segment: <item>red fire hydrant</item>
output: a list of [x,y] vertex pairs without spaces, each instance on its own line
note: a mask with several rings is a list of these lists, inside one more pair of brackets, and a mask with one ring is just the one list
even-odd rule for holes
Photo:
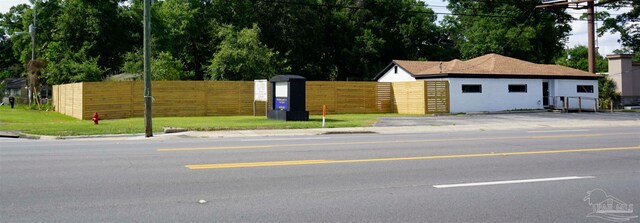
[[99,116],[97,112],[94,112],[92,119],[95,125],[99,124]]

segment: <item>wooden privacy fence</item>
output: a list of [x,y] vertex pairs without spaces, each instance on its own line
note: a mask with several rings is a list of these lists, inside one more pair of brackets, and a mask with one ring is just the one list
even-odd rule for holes
[[395,112],[402,114],[416,114],[420,115],[424,114],[445,113],[449,113],[449,83],[446,81],[415,81],[413,82],[400,82],[392,83],[393,95],[393,99],[395,103]]
[[[448,92],[448,81],[423,81],[396,83],[313,81],[307,81],[306,86],[306,109],[312,114],[322,114],[322,105],[327,105],[328,114],[353,113],[385,113],[416,114],[449,113]],[[152,85],[153,105],[153,117],[188,116],[239,115],[253,115],[253,93],[254,84],[250,81],[154,81]],[[108,119],[134,117],[142,117],[144,113],[143,91],[144,83],[140,81],[129,82],[87,82],[53,86],[53,105],[58,112],[80,119],[91,119],[93,113],[97,112],[101,118]],[[258,102],[256,109],[259,115],[264,115],[266,103]]]
[[52,103],[54,107],[57,112],[71,116],[79,119],[83,119],[83,83],[73,83],[75,84],[57,85],[53,86],[52,93]]

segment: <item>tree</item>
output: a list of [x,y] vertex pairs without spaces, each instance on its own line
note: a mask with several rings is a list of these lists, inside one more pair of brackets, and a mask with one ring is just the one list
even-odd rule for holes
[[10,39],[6,36],[0,36],[0,79],[12,77],[17,77],[24,71],[24,67],[17,58],[14,54],[13,48],[13,44]]
[[[561,56],[556,59],[556,64],[574,68],[579,70],[588,71],[588,47],[580,45],[573,48],[569,49]],[[598,80],[598,91],[601,104],[603,108],[608,108],[611,102],[619,99],[620,94],[615,91],[615,82],[604,73]],[[596,72],[608,72],[608,60],[597,53],[596,58]]]
[[160,52],[153,59],[151,65],[151,72],[152,80],[184,80],[192,78],[194,74],[193,72],[188,72],[184,71],[184,63],[179,59],[175,58],[168,52]]
[[121,69],[121,72],[131,74],[142,74],[144,67],[143,54],[141,50],[137,48],[137,50],[125,53],[122,58],[123,62]]
[[[168,52],[163,51],[154,54],[152,57],[151,66],[151,74],[152,80],[185,80],[192,79],[194,75],[194,71],[186,71],[184,63],[179,58],[175,58]],[[141,50],[135,50],[124,54],[123,59],[123,64],[121,69],[122,73],[139,75],[141,78],[143,71],[143,54]]]
[[204,79],[204,71],[203,67],[214,53],[215,45],[211,44],[213,40],[210,37],[216,34],[207,29],[215,21],[211,12],[211,1],[191,0],[168,0],[160,2],[156,2],[153,7],[155,14],[152,20],[152,26],[153,50],[169,52],[174,56],[184,62],[184,68],[194,73],[193,78],[200,80]]
[[616,92],[616,84],[609,76],[605,74],[598,81],[598,89],[601,107],[605,108],[609,108],[613,101],[614,102],[619,101],[620,97],[621,96],[619,92]]
[[[588,48],[583,45],[579,45],[567,50],[560,56],[556,58],[555,63],[559,65],[570,67],[585,71],[588,71],[588,63],[589,65],[588,56]],[[599,54],[596,54],[596,72],[601,73],[608,71],[608,60]]]
[[5,80],[1,80],[3,81],[0,81],[0,98],[4,98],[6,89],[7,88],[7,84],[6,84]]
[[[43,20],[38,19],[38,24],[48,22],[52,24],[48,29],[38,25],[39,33],[47,35],[49,39],[43,38],[41,41],[39,36],[39,44],[42,48],[43,59],[47,65],[44,71],[44,76],[51,79],[47,83],[56,84],[84,81],[98,81],[103,79],[108,72],[116,73],[121,65],[122,54],[130,50],[137,37],[129,30],[135,30],[135,26],[128,11],[128,7],[118,5],[123,0],[106,0],[97,2],[86,0],[52,0],[35,5],[39,10],[38,14]],[[39,15],[47,11],[53,11],[47,16]],[[61,72],[85,72],[87,73],[60,73]]]
[[255,24],[251,29],[247,28],[236,30],[233,26],[230,25],[221,27],[217,37],[224,38],[218,47],[218,52],[214,55],[210,65],[207,68],[209,79],[214,80],[246,80],[263,79],[271,77],[279,71],[281,65],[284,61],[277,59],[277,53],[259,41],[260,30]]
[[[534,62],[551,63],[563,50],[563,41],[570,29],[568,23],[572,18],[561,9],[532,10],[539,0],[514,1],[510,0],[479,1],[475,0],[450,0],[449,6],[456,15],[448,17],[438,27],[435,13],[422,0],[298,0],[294,1],[214,0],[160,0],[152,4],[152,44],[154,60],[169,72],[167,78],[194,79],[251,79],[256,75],[262,77],[281,72],[290,72],[302,75],[311,80],[369,80],[393,59],[418,60],[449,60],[461,57],[469,58],[488,53],[498,53]],[[37,58],[47,64],[41,76],[51,84],[96,80],[122,71],[130,73],[141,68],[136,50],[142,48],[142,0],[32,0],[38,10]],[[18,35],[8,42],[0,38],[0,50],[10,46],[12,50],[0,52],[0,69],[9,69],[23,74],[31,54],[29,35]],[[27,5],[19,5],[0,17],[0,30],[11,33],[25,31],[32,22],[33,10]],[[240,58],[251,59],[247,62],[234,61]],[[249,75],[245,71],[258,72]],[[184,74],[174,75],[178,70]]]
[[525,0],[521,1],[501,0],[486,1],[464,0],[450,0],[448,7],[455,16],[445,19],[446,27],[454,28],[452,31],[456,47],[462,53],[462,58],[467,59],[490,53],[496,53],[538,63],[552,63],[557,55],[563,51],[564,43],[571,29],[569,23],[573,18],[560,8],[534,9],[539,4],[539,0]]
[[632,9],[625,13],[620,14],[613,17],[608,12],[601,12],[598,16],[606,18],[600,28],[598,28],[598,33],[601,37],[605,32],[620,33],[621,38],[618,41],[624,46],[628,48],[636,54],[636,61],[640,61],[640,43],[640,1],[634,0],[619,0],[606,4],[607,8],[616,11],[623,7],[629,7]]
[[621,49],[617,49],[613,51],[613,54],[629,54],[634,55],[633,61],[640,62],[640,51],[639,53],[635,53],[635,56],[631,49],[628,48],[630,47],[624,47]]
[[[0,12],[0,78],[17,77],[24,73],[27,60],[23,61],[20,60],[20,55],[23,47],[30,46],[31,40],[29,36],[25,31],[29,30],[23,28],[23,17],[26,12],[30,10],[30,6],[26,4],[20,4],[10,8],[9,12],[2,14]],[[17,34],[21,32],[23,34]]]
[[104,79],[104,70],[98,63],[98,58],[92,57],[86,52],[87,47],[82,47],[78,52],[72,52],[64,45],[58,42],[51,42],[46,51],[45,52],[44,58],[55,58],[55,61],[49,61],[43,73],[44,76],[49,84],[61,84],[88,81],[100,81]]

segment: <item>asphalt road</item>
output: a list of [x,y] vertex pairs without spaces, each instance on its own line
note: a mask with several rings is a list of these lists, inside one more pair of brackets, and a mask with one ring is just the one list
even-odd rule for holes
[[[635,205],[633,211],[622,216],[633,217],[640,214],[640,127],[614,128],[449,132],[422,134],[364,134],[216,139],[115,140],[37,141],[18,139],[0,139],[0,222],[604,222],[600,217],[586,217],[594,210],[589,201],[594,204],[607,198],[592,196],[586,201],[589,191],[601,189],[619,201]],[[631,222],[639,222],[638,218],[631,218]]]
[[564,113],[540,112],[538,113],[517,113],[495,114],[487,115],[483,114],[475,115],[459,115],[431,116],[421,116],[381,117],[375,126],[379,127],[402,126],[447,126],[456,125],[460,126],[469,125],[500,123],[509,123],[516,122],[524,124],[531,123],[565,122],[578,121],[636,121],[640,120],[640,113],[636,112],[624,112],[608,113],[604,112],[596,113],[592,112],[576,113]]

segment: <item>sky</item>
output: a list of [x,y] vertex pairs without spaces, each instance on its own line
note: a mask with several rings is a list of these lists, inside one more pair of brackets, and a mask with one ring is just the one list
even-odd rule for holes
[[[567,48],[571,48],[580,45],[587,45],[587,21],[578,20],[571,23],[572,29],[568,42],[566,44]],[[598,52],[602,55],[612,54],[613,50],[622,48],[621,44],[617,42],[620,38],[619,34],[613,34],[607,33],[601,37],[597,37],[597,42]],[[447,3],[442,0],[423,0],[437,13],[450,13],[445,7]],[[0,12],[5,13],[14,5],[26,3],[29,4],[29,0],[0,0]],[[586,12],[586,10],[570,10],[566,11],[576,18],[580,17],[581,13]],[[624,9],[624,8],[619,11],[608,11],[612,14],[620,14],[626,12],[631,9]],[[602,23],[598,21],[597,26],[599,27]],[[596,10],[605,10],[602,8],[596,8]],[[441,14],[438,18],[442,18]]]

